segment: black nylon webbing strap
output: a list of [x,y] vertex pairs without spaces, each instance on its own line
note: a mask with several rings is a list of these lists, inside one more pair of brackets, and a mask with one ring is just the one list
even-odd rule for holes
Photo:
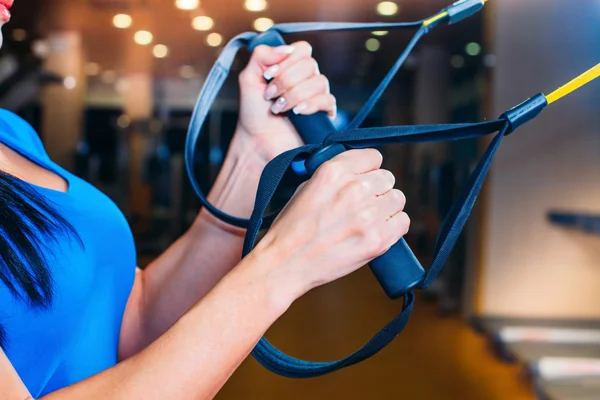
[[[234,57],[240,48],[252,45],[257,38],[255,33],[241,34],[228,43],[209,75],[197,102],[188,133],[186,148],[186,166],[193,186],[205,207],[218,218],[230,224],[248,229],[244,244],[243,257],[253,249],[259,231],[274,216],[264,217],[274,195],[293,162],[313,157],[328,146],[341,145],[348,149],[366,148],[391,144],[401,144],[474,138],[498,132],[491,141],[465,187],[446,217],[437,239],[432,264],[418,283],[417,288],[426,288],[433,282],[441,270],[466,222],[501,142],[505,136],[537,115],[548,104],[542,93],[503,114],[498,120],[467,124],[450,124],[390,127],[362,129],[358,128],[371,110],[420,38],[442,21],[453,23],[471,15],[483,6],[484,0],[463,0],[430,18],[419,22],[390,24],[373,23],[369,24],[353,23],[300,23],[276,25],[271,29],[281,34],[314,31],[367,29],[372,30],[419,27],[411,42],[362,109],[347,128],[330,134],[320,143],[311,144],[283,153],[268,164],[262,174],[252,217],[247,220],[228,215],[217,209],[208,202],[200,190],[195,178],[193,167],[194,154],[202,125],[215,98],[229,73]],[[360,349],[343,359],[330,362],[310,362],[294,358],[279,351],[263,337],[252,353],[261,364],[277,374],[297,378],[307,378],[323,375],[369,358],[390,343],[407,324],[414,302],[413,292],[409,290],[403,293],[404,301],[401,312],[387,325]],[[402,268],[405,260],[392,260],[394,268]]]
[[[201,130],[210,109],[230,72],[233,61],[240,49],[253,46],[253,42],[259,35],[253,32],[247,32],[236,36],[227,43],[208,75],[196,103],[188,129],[185,150],[185,160],[186,168],[190,181],[195,192],[204,207],[217,218],[231,225],[244,228],[248,226],[249,220],[230,215],[216,208],[207,200],[196,179],[194,169],[194,155],[198,143]],[[423,26],[423,21],[404,23],[357,23],[335,22],[297,23],[286,23],[274,25],[270,30],[283,34],[324,31],[402,29],[419,28],[414,37],[376,90],[367,101],[351,124],[352,127],[358,127],[377,102],[420,38],[430,30],[439,24],[442,20]],[[472,2],[482,2],[474,0],[468,0]]]
[[[424,280],[419,284],[418,288],[426,288],[434,281],[445,263],[470,213],[498,147],[509,128],[509,120],[503,119],[488,122],[471,124],[392,127],[353,130],[330,135],[325,142],[350,145],[354,148],[365,148],[393,143],[397,144],[436,140],[432,136],[441,137],[445,140],[455,140],[482,136],[501,130],[491,142],[458,199],[444,222],[437,240],[433,263],[427,271]],[[406,325],[411,314],[414,298],[413,292],[409,291],[404,295],[404,305],[401,312],[372,339],[351,355],[340,360],[329,362],[311,362],[294,358],[281,352],[269,343],[265,338],[261,339],[252,353],[261,364],[275,373],[294,378],[306,378],[318,376],[352,365],[374,355],[392,341]],[[319,146],[309,145],[282,154],[269,163],[263,172],[259,186],[255,207],[244,243],[243,256],[247,255],[252,249],[262,222],[262,217],[288,168],[297,157],[306,155],[317,150]]]

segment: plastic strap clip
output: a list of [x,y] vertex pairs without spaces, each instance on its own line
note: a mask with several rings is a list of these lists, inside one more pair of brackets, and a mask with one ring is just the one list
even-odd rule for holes
[[506,136],[511,133],[522,125],[538,116],[541,112],[548,104],[546,97],[540,93],[528,99],[502,114],[500,118],[508,120],[509,128],[506,132]]
[[456,2],[452,5],[446,9],[449,18],[448,23],[453,24],[469,17],[473,15],[479,11],[485,4],[486,0],[461,0]]

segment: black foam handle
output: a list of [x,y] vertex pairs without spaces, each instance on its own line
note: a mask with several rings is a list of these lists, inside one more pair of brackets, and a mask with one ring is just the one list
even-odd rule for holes
[[[404,239],[400,239],[384,254],[373,260],[369,264],[370,268],[387,295],[393,299],[398,298],[413,288],[423,280],[425,273],[423,268]],[[306,160],[305,164],[308,174],[312,176],[320,165],[347,150],[346,147],[340,144],[333,144],[325,147],[312,155]]]
[[[290,111],[287,115],[305,143],[310,144],[319,144],[323,142],[326,136],[335,131],[335,127],[326,112],[321,111],[311,115],[300,115]],[[249,45],[249,49],[252,53],[256,47],[260,45],[265,45],[273,47],[281,46],[286,44],[280,33],[274,30],[268,30],[255,38]]]

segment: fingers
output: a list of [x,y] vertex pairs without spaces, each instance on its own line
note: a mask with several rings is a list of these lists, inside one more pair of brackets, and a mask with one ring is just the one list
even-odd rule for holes
[[[305,58],[298,61],[288,68],[277,73],[277,75],[269,84],[265,92],[265,100],[271,100],[280,96],[288,92],[293,88],[303,82],[315,77],[321,76],[323,75],[319,75],[317,62],[312,58]],[[327,82],[327,87],[329,87]]]
[[374,149],[359,149],[355,150],[349,150],[335,157],[329,162],[324,164],[323,167],[329,164],[343,171],[346,171],[355,174],[363,174],[371,171],[378,170],[381,166],[383,161],[383,157],[381,153]]
[[[288,53],[278,61],[270,64],[264,64],[268,67],[262,71],[264,79],[271,80],[278,77],[291,67],[301,61],[308,60],[308,61],[313,60],[313,68],[308,68],[312,71],[318,73],[318,66],[316,66],[316,62],[312,58],[312,47],[306,42],[296,42],[294,44],[277,48],[280,53]],[[254,52],[255,52],[262,46],[258,46]]]
[[322,75],[316,75],[304,81],[285,92],[281,94],[279,98],[272,104],[272,112],[276,114],[294,109],[294,113],[307,115],[309,108],[314,110],[313,113],[317,111],[325,111],[329,114],[335,114],[336,106],[336,98],[329,93],[329,83],[326,77]]
[[376,201],[378,212],[382,218],[384,220],[388,221],[392,219],[399,213],[403,211],[406,204],[406,199],[404,195],[400,190],[396,189],[392,189],[377,198]]
[[390,247],[407,234],[410,228],[411,221],[408,215],[404,212],[399,212],[391,218],[387,220],[386,225],[386,233],[389,235],[388,238],[390,245]]
[[310,115],[315,113],[319,111],[323,111],[327,113],[330,118],[335,118],[337,114],[337,102],[335,97],[331,94],[327,93],[328,94],[321,94],[313,97],[307,100],[298,102],[298,104],[292,108],[292,112],[296,114],[305,115]]
[[410,220],[407,214],[403,211],[406,204],[406,199],[403,193],[397,189],[393,189],[385,194],[377,198],[376,202],[379,215],[378,217],[385,222],[384,228],[382,232],[385,240],[391,246],[407,233],[410,226]]
[[272,113],[277,114],[287,112],[293,109],[296,114],[308,115],[323,111],[333,118],[337,112],[336,98],[330,94],[330,88],[328,79],[320,73],[317,62],[312,56],[312,47],[306,42],[298,42],[293,44],[295,51],[281,62],[267,68],[264,72],[264,78],[270,81],[264,92],[264,99],[273,101],[271,109]]
[[[292,44],[291,46],[294,50],[289,56],[279,63],[280,71],[284,71],[299,61],[303,59],[308,59],[312,58],[312,46],[308,42],[304,41],[300,41]],[[318,68],[317,71],[318,74]]]
[[282,63],[296,52],[297,48],[289,45],[274,47],[263,45],[261,45],[256,47],[252,54],[248,64],[244,70],[240,74],[240,82],[246,84],[264,85],[264,77],[270,71],[271,74],[273,70],[279,71],[280,63]]
[[395,180],[395,176],[389,171],[380,169],[378,170],[372,171],[359,176],[359,180],[365,185],[369,193],[374,196],[381,196],[387,193],[394,188]]

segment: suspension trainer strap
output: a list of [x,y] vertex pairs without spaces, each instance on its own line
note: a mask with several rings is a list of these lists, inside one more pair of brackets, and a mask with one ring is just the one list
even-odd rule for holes
[[[453,23],[472,15],[483,6],[484,0],[464,0],[454,4],[430,19],[413,22],[379,23],[318,22],[314,23],[288,23],[276,24],[268,30],[280,34],[326,31],[385,30],[418,28],[418,31],[379,86],[352,122],[350,127],[358,127],[368,115],[421,37],[444,20]],[[195,154],[202,128],[210,109],[230,72],[232,64],[239,50],[246,47],[253,49],[260,39],[258,34],[253,32],[247,32],[234,37],[225,47],[207,77],[196,103],[187,134],[185,150],[185,159],[186,169],[193,189],[204,207],[217,218],[233,226],[244,228],[248,228],[249,220],[230,215],[220,210],[211,204],[203,193],[197,180],[194,168]],[[449,10],[457,10],[454,14],[461,17],[450,18]],[[323,132],[324,136],[331,132]]]
[[[467,186],[457,201],[445,222],[439,237],[434,261],[419,286],[424,289],[435,279],[448,257],[470,213],[493,158],[503,137],[508,130],[509,122],[507,118],[483,123],[392,127],[351,130],[330,135],[325,142],[342,144],[352,148],[363,148],[393,143],[413,143],[421,141],[444,140],[455,140],[478,137],[502,130],[492,141],[472,175]],[[412,310],[414,299],[413,292],[404,293],[404,304],[400,313],[359,350],[340,360],[328,362],[310,362],[292,357],[281,352],[263,337],[252,353],[259,362],[274,373],[293,378],[308,378],[323,375],[357,363],[374,355],[391,342],[406,326]],[[269,163],[261,176],[254,210],[244,243],[243,256],[247,255],[253,248],[265,212],[283,177],[293,161],[300,157],[304,157],[318,150],[321,146],[309,145],[282,154]],[[400,259],[397,268],[403,268]]]
[[244,33],[237,36],[228,43],[218,58],[207,77],[204,85],[200,93],[192,115],[186,139],[185,152],[185,162],[188,175],[193,188],[196,194],[206,209],[217,218],[231,225],[239,227],[246,227],[248,222],[246,219],[235,217],[223,212],[212,205],[206,198],[201,189],[196,177],[194,168],[195,154],[202,127],[211,108],[228,75],[235,57],[240,49],[247,46],[250,40],[256,37],[257,33]]
[[[417,284],[417,288],[424,289],[431,285],[440,272],[459,236],[473,207],[495,155],[503,138],[534,118],[549,104],[567,95],[600,76],[600,64],[576,78],[547,97],[542,94],[536,95],[503,114],[499,119],[480,123],[407,126],[361,129],[357,128],[379,98],[420,37],[441,21],[456,22],[476,12],[483,4],[484,0],[462,0],[436,15],[419,23],[397,24],[367,24],[321,23],[283,24],[272,27],[279,32],[288,33],[323,30],[386,29],[421,26],[402,55],[350,126],[343,131],[330,133],[321,143],[308,145],[283,153],[268,164],[261,177],[254,210],[250,221],[227,215],[209,204],[203,196],[195,179],[193,168],[194,153],[201,127],[213,102],[230,70],[234,57],[240,48],[251,45],[259,37],[254,33],[248,33],[237,36],[228,44],[211,71],[198,100],[191,123],[186,146],[186,166],[196,192],[207,209],[219,218],[231,224],[248,228],[243,250],[244,257],[253,249],[259,230],[270,222],[273,215],[265,216],[266,210],[292,163],[307,160],[331,146],[344,149],[376,147],[384,145],[467,139],[499,132],[491,141],[464,188],[444,221],[436,242],[432,264]],[[402,294],[404,299],[402,311],[372,339],[357,351],[340,360],[329,362],[309,362],[294,358],[279,351],[263,337],[252,352],[260,363],[275,373],[289,377],[304,378],[319,376],[355,364],[374,355],[392,341],[407,324],[414,302],[413,292],[409,290]],[[392,262],[393,268],[401,268],[405,260],[399,259]]]

